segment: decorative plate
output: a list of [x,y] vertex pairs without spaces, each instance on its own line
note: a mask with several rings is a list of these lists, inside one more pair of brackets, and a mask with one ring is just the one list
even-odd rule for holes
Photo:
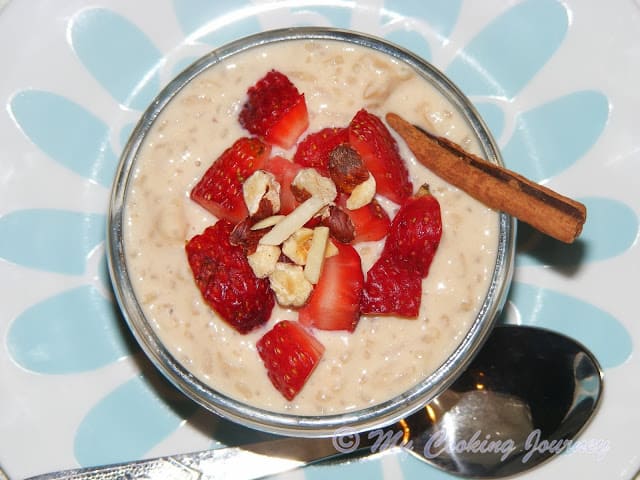
[[[640,367],[635,350],[640,338],[633,267],[640,264],[637,179],[640,175],[640,137],[636,134],[640,105],[640,4],[630,1],[612,3],[582,0],[526,0],[470,2],[437,0],[237,0],[233,2],[194,0],[153,1],[0,1],[0,100],[4,108],[0,114],[0,341],[0,464],[10,477],[23,477],[49,471],[267,440],[269,436],[230,424],[195,406],[160,378],[132,339],[114,303],[106,268],[104,238],[109,191],[121,150],[132,127],[153,97],[179,70],[210,49],[251,33],[286,26],[313,25],[347,28],[383,37],[420,54],[450,76],[473,101],[497,138],[508,167],[587,204],[588,220],[579,242],[568,246],[546,239],[520,224],[515,278],[502,322],[536,325],[570,335],[591,349],[604,367],[605,396],[596,417],[568,452],[521,478],[631,478],[640,466],[640,453],[632,426],[640,424]],[[312,466],[279,476],[292,479],[337,478],[453,478],[405,454],[395,453],[342,464]]]

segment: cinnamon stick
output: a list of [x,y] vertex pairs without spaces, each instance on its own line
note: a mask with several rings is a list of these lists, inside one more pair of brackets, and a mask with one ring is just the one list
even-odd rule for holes
[[467,152],[461,147],[448,139],[434,135],[413,125],[394,113],[388,113],[386,119],[390,126],[401,136],[415,156],[417,160],[447,182],[459,188],[489,207],[512,215],[542,232],[565,243],[572,243],[580,234],[586,218],[586,208],[584,204],[561,195],[548,188],[531,181],[521,175]]

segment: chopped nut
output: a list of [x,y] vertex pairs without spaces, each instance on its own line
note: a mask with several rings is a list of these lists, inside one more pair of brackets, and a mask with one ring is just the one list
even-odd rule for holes
[[230,235],[230,239],[229,240],[232,245],[238,246],[242,246],[247,254],[253,253],[258,245],[260,239],[265,233],[264,231],[252,230],[251,226],[252,222],[248,217],[246,219],[238,223],[233,229]]
[[376,180],[370,173],[368,179],[356,186],[351,193],[346,202],[347,209],[354,210],[362,207],[370,203],[376,195]]
[[290,186],[290,190],[293,196],[298,203],[301,203],[308,199],[312,196],[310,192],[309,192],[305,189],[295,185],[291,184]]
[[260,238],[260,243],[270,245],[279,245],[284,242],[287,238],[304,225],[325,206],[328,202],[319,197],[311,197],[300,205],[272,228],[270,231]]
[[284,241],[282,245],[282,253],[285,255],[295,263],[299,265],[305,265],[307,262],[307,257],[311,244],[312,238],[314,234],[314,230],[304,227],[299,229]]
[[324,262],[330,232],[328,227],[324,226],[317,226],[312,232],[312,236],[307,253],[306,263],[304,269],[304,274],[308,281],[314,285],[318,283]]
[[313,285],[305,278],[302,266],[278,262],[275,267],[274,271],[269,275],[270,285],[276,296],[278,303],[283,306],[302,306],[307,300],[313,289]]
[[339,190],[346,193],[351,193],[356,186],[366,181],[371,176],[357,151],[348,145],[339,145],[330,152],[328,167],[331,178]]
[[337,195],[336,187],[333,181],[329,178],[322,175],[314,168],[303,168],[295,176],[291,184],[292,191],[298,200],[298,195],[305,195],[305,191],[313,197],[317,197],[322,199],[327,203],[333,201]]
[[355,237],[355,227],[348,214],[341,208],[335,205],[331,205],[328,209],[328,215],[322,219],[322,225],[327,226],[330,230],[332,236],[341,243],[350,243]]
[[254,253],[247,256],[248,262],[257,278],[267,278],[274,270],[281,253],[280,248],[276,246],[264,245],[258,245]]
[[271,227],[275,225],[281,221],[286,215],[272,215],[256,222],[256,223],[251,226],[251,230],[259,230]]
[[250,215],[254,219],[259,219],[271,216],[278,212],[280,208],[280,185],[272,173],[261,170],[257,170],[250,176],[245,181],[242,186],[244,200]]

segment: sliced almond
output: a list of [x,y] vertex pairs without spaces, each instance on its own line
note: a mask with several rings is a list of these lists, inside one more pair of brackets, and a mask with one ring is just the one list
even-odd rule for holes
[[302,266],[282,262],[278,262],[275,267],[274,271],[269,275],[270,285],[276,296],[278,303],[283,306],[292,306],[296,307],[301,306],[306,302],[313,289],[313,285],[305,278]]
[[350,210],[354,210],[362,207],[370,203],[376,195],[376,182],[374,177],[369,173],[367,180],[355,186],[350,195],[346,201],[346,207]]
[[333,181],[329,178],[322,175],[314,168],[303,168],[295,176],[291,184],[292,188],[307,192],[312,196],[322,198],[328,203],[333,201],[337,195],[337,190]]
[[318,283],[324,262],[327,246],[329,239],[329,228],[325,226],[318,226],[313,231],[311,240],[304,269],[304,276],[314,285]]
[[281,252],[280,248],[276,246],[266,245],[258,245],[254,253],[247,256],[247,260],[257,278],[267,278],[275,269],[275,267],[279,259]]
[[259,243],[267,245],[281,245],[285,240],[306,223],[322,208],[330,202],[318,197],[311,197],[300,205],[272,228],[271,230],[260,239]]
[[271,227],[275,225],[285,218],[285,215],[272,215],[261,220],[257,222],[250,227],[251,230],[259,230]]
[[262,170],[257,170],[246,179],[242,186],[244,200],[251,217],[257,216],[261,218],[272,215],[278,212],[280,208],[280,185],[272,173]]
[[303,227],[299,229],[284,241],[282,245],[282,253],[285,255],[295,263],[299,265],[305,265],[307,262],[307,258],[314,232],[312,229]]

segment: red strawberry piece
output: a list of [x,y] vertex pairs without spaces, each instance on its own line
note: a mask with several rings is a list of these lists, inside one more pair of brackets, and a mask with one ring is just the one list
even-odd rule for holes
[[327,127],[317,132],[311,133],[304,138],[298,146],[293,158],[294,162],[307,167],[315,168],[323,175],[329,177],[329,171],[328,166],[330,152],[338,146],[349,142],[349,132],[347,128],[341,128]]
[[368,272],[363,293],[361,311],[366,314],[396,314],[413,318],[418,314],[421,298],[421,280],[427,276],[432,261],[440,242],[442,230],[440,207],[435,197],[429,194],[427,187],[422,187],[415,196],[409,198],[400,208],[392,222],[380,257]]
[[374,199],[366,205],[357,209],[351,210],[346,208],[347,195],[338,195],[337,203],[348,215],[354,227],[354,236],[352,243],[380,240],[386,236],[389,231],[391,221],[387,213],[378,202]]
[[275,156],[267,160],[264,169],[272,173],[276,178],[280,185],[280,199],[281,205],[279,214],[287,214],[294,210],[298,203],[291,189],[291,184],[296,175],[303,167],[280,156]]
[[377,192],[398,204],[402,204],[405,199],[412,195],[413,189],[406,166],[399,153],[398,145],[380,118],[362,108],[353,118],[349,126],[349,140],[351,145],[360,155],[366,167],[375,178],[377,186]]
[[286,320],[279,322],[257,342],[257,350],[267,370],[268,376],[275,388],[288,400],[292,400],[300,391],[315,368],[324,353],[324,346],[309,332],[297,322]]
[[212,226],[205,229],[203,233],[195,236],[185,245],[186,253],[195,281],[206,303],[218,313],[221,318],[241,333],[245,333],[267,322],[270,317],[275,301],[268,279],[260,279],[255,276],[249,264],[243,246],[235,246],[230,243],[230,235],[235,225],[226,220],[220,220]]
[[251,133],[260,137],[269,143],[287,149],[291,148],[309,125],[308,113],[304,95],[300,93],[287,76],[275,70],[271,70],[247,91],[247,100],[243,106],[239,115],[240,124]]
[[319,282],[315,286],[308,301],[299,311],[299,320],[302,324],[325,330],[341,330],[354,331],[358,322],[362,290],[364,283],[364,276],[362,270],[360,256],[352,246],[334,242],[339,253],[326,259],[323,266]]
[[401,207],[392,221],[382,254],[400,261],[406,262],[419,272],[422,277],[426,277],[440,241],[442,233],[442,226],[440,206],[437,200],[429,192],[427,186],[422,186],[414,196],[410,197]]
[[190,198],[220,219],[226,219],[236,223],[244,219],[248,214],[242,192],[242,184],[252,173],[261,168],[269,156],[272,147],[255,138],[242,137],[234,142],[234,144],[222,153],[207,170],[203,176],[191,191]]
[[367,273],[367,279],[362,295],[361,314],[397,315],[407,317],[416,317],[419,313],[422,291],[422,277],[417,271],[404,262],[396,262],[391,258],[382,256]]

